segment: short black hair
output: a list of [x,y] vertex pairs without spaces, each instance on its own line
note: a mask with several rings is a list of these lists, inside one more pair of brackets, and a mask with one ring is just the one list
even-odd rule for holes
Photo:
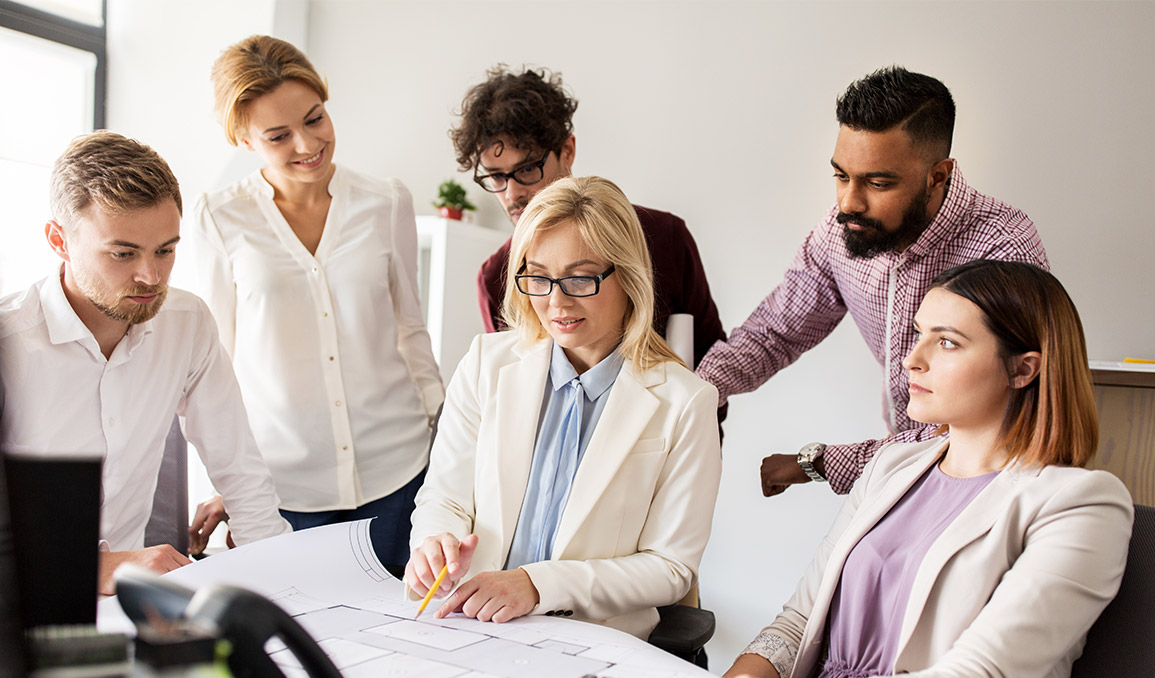
[[565,141],[572,133],[572,117],[579,103],[565,92],[560,73],[552,73],[545,69],[535,70],[526,68],[520,73],[511,73],[503,63],[487,72],[487,80],[469,89],[462,103],[460,124],[449,132],[455,148],[457,162],[462,172],[477,168],[481,151],[507,138],[516,148],[527,151],[539,150],[560,152]]
[[852,84],[836,103],[836,116],[839,124],[859,131],[884,132],[900,125],[910,136],[915,144],[926,148],[934,154],[936,161],[949,157],[955,118],[955,104],[948,88],[940,81],[927,75],[911,72],[900,66],[891,66],[877,70]]

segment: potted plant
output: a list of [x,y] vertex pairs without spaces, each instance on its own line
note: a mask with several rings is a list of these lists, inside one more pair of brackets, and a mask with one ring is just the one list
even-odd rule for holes
[[450,219],[461,220],[465,210],[476,210],[475,206],[468,201],[465,189],[452,178],[440,183],[437,199],[431,204],[438,208],[440,216]]

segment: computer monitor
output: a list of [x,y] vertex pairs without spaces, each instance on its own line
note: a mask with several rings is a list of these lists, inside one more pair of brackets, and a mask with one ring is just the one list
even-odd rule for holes
[[23,625],[20,618],[17,591],[15,546],[10,522],[4,464],[0,462],[0,678],[16,678],[24,675],[24,666]]
[[101,473],[102,461],[97,457],[70,458],[53,455],[28,455],[6,451],[3,456],[7,482],[11,529],[14,547],[20,618],[24,628],[54,625],[94,624],[96,620]]

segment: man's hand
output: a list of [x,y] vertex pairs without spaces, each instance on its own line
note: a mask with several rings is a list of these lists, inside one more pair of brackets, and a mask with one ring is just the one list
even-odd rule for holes
[[472,556],[478,544],[478,537],[472,534],[460,541],[451,533],[444,533],[435,536],[427,537],[421,545],[412,552],[405,571],[404,582],[415,593],[423,598],[433,585],[443,566],[448,565],[448,572],[435,596],[443,596],[451,591],[454,583],[461,579],[469,570]]
[[[218,495],[200,503],[188,529],[189,533],[189,547],[190,553],[195,555],[203,552],[207,545],[211,535],[220,523],[228,520],[228,516],[225,510],[222,497]],[[230,534],[228,538],[229,548],[233,548]]]
[[165,573],[191,563],[189,559],[180,553],[170,545],[165,544],[138,550],[115,552],[100,552],[98,573],[98,592],[103,595],[116,595],[114,573],[121,564],[132,563],[160,573]]
[[461,612],[467,616],[482,621],[505,622],[528,614],[540,602],[540,595],[526,571],[520,568],[513,570],[484,572],[464,583],[449,597],[435,613],[435,618],[442,618],[454,612]]
[[765,497],[773,496],[781,493],[791,485],[812,482],[797,462],[797,456],[790,454],[774,454],[763,459],[760,470],[761,476],[762,491]]

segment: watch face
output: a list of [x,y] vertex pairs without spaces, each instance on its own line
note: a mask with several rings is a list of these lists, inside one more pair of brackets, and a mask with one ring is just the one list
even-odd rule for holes
[[811,443],[801,449],[798,455],[799,461],[813,462],[813,461],[825,447],[819,443]]

